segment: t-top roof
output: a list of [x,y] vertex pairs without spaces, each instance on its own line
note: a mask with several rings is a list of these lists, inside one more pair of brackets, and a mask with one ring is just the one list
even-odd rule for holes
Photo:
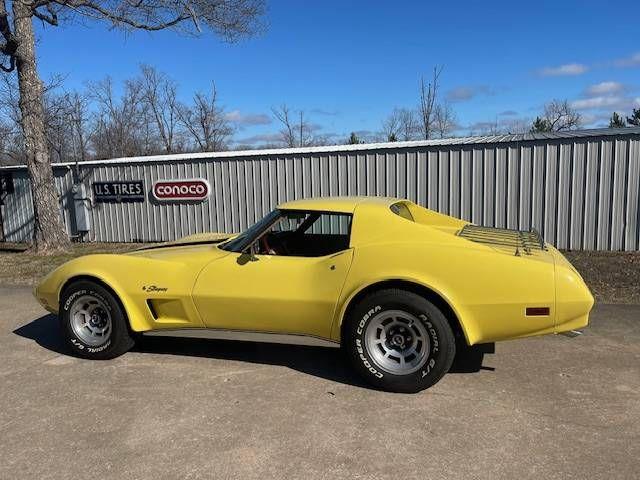
[[337,197],[327,197],[296,200],[284,203],[278,206],[279,209],[292,210],[302,210],[321,211],[343,213],[353,213],[356,207],[361,203],[376,204],[385,207],[402,200],[397,198],[365,196],[341,196]]

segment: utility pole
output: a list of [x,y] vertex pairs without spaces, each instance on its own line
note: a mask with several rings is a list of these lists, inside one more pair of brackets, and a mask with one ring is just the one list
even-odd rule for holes
[[300,114],[300,147],[303,147],[303,112],[301,109]]

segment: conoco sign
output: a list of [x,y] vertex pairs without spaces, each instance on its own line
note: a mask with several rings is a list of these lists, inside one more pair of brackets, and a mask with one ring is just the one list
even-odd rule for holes
[[204,179],[178,179],[174,180],[159,180],[154,183],[152,191],[154,198],[159,201],[201,201],[206,199],[210,194],[211,190],[208,181]]

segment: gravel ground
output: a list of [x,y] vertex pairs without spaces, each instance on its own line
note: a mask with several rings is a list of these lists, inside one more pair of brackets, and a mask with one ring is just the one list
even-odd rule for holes
[[549,336],[497,343],[495,353],[457,367],[432,389],[413,395],[384,393],[370,388],[353,375],[336,349],[151,337],[130,352],[112,361],[84,361],[70,356],[60,337],[57,320],[42,309],[26,287],[0,288],[0,479],[137,479],[141,480],[208,479],[373,479],[610,480],[639,478],[640,454],[640,306],[596,304],[589,326],[580,338]]

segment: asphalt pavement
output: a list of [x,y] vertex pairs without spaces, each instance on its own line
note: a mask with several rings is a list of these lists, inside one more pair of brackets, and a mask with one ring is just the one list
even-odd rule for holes
[[548,336],[496,344],[496,354],[459,359],[452,372],[433,388],[415,395],[385,393],[369,388],[350,372],[338,350],[318,348],[188,339],[148,338],[133,351],[113,361],[87,361],[68,356],[59,338],[56,319],[41,309],[27,288],[0,288],[0,479],[206,479],[385,479],[635,479],[640,477],[640,306],[596,305],[591,324],[582,337]]

